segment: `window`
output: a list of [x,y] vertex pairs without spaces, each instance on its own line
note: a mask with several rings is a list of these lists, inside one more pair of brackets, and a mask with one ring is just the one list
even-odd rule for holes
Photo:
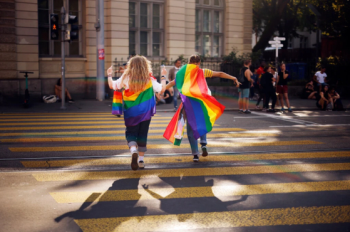
[[[49,19],[51,13],[58,14],[60,24],[61,20],[61,16],[60,11],[63,4],[64,0],[38,0],[38,13],[39,35],[39,56],[44,57],[50,56],[54,56],[61,57],[61,32],[59,29],[59,40],[51,40],[50,36],[50,32]],[[81,4],[81,0],[67,0],[66,11],[67,12],[72,15],[76,15],[78,17],[78,21],[75,25],[81,25],[81,21],[82,15],[81,10],[82,8]],[[68,46],[66,44],[66,49],[65,53],[69,56],[82,56],[82,35],[80,30],[78,40],[70,42]]]
[[139,1],[135,0],[129,2],[129,55],[138,54],[150,57],[158,57],[163,55],[163,39],[164,35],[163,16],[163,1],[157,0],[159,1],[152,2],[144,0]]
[[195,46],[196,52],[206,56],[213,57],[218,57],[222,55],[223,32],[223,24],[224,4],[224,0],[196,0],[196,9],[195,16],[196,24],[195,22],[196,33],[196,37]]

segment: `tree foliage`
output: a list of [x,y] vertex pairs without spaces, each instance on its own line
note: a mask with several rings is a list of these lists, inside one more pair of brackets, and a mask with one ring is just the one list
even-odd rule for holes
[[[350,39],[349,24],[350,26],[350,4],[348,0],[253,0],[253,29],[256,34],[261,34],[260,38],[253,50],[255,52],[259,50],[264,50],[267,46],[270,39],[273,35],[286,37],[285,45],[288,45],[288,40],[294,37],[298,37],[297,30],[306,31],[313,31],[320,29],[324,35],[339,37],[343,38],[345,41]],[[321,15],[318,19],[320,24],[317,24],[317,19],[315,15],[308,6],[308,4],[314,5]]]

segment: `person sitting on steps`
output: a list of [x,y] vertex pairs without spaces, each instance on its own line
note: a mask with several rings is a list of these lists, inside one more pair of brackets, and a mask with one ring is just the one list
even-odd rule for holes
[[[57,98],[57,101],[60,102],[62,98],[62,86],[61,88],[62,83],[62,79],[60,77],[57,82],[55,86],[55,94]],[[74,101],[71,96],[68,90],[67,89],[66,87],[65,89],[65,93],[69,103],[74,103]]]

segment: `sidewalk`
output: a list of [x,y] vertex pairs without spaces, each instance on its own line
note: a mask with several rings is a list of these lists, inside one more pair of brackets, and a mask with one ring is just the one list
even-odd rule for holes
[[[27,108],[23,108],[20,102],[8,103],[0,106],[0,114],[5,113],[45,113],[78,112],[102,112],[106,113],[111,112],[111,108],[112,100],[111,99],[101,102],[94,100],[77,100],[74,104],[66,103],[66,109],[61,111],[61,103],[57,103],[47,104],[43,102],[36,102],[32,103],[31,107]],[[316,106],[315,100],[307,100],[295,98],[289,100],[293,110],[310,110],[315,111],[319,110]],[[215,98],[222,104],[226,106],[226,110],[238,110],[238,104],[237,99],[232,99],[220,97]],[[173,111],[173,104],[162,104],[157,107],[157,112],[169,112]],[[342,100],[345,108],[350,109],[350,99],[346,99]],[[256,101],[250,101],[250,109],[255,110]],[[277,110],[281,107],[276,107]],[[262,103],[259,104],[262,106]]]

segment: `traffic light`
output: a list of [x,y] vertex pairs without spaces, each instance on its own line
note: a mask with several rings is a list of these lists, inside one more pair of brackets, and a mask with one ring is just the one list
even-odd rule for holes
[[50,14],[50,20],[51,36],[51,40],[58,40],[59,38],[59,34],[58,21],[59,19],[57,14]]
[[70,41],[72,40],[76,40],[78,39],[79,31],[79,26],[75,24],[78,20],[77,16],[73,15],[70,15],[66,14],[65,21],[66,25],[67,23],[66,32],[66,40]]

